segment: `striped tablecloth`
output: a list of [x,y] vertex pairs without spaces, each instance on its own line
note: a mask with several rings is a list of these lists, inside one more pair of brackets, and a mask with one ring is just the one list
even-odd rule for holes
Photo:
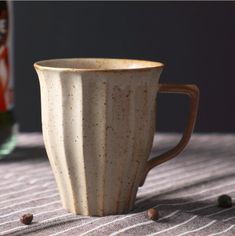
[[[194,135],[187,149],[177,158],[157,167],[150,172],[144,185],[138,192],[135,208],[130,214],[104,217],[89,217],[77,216],[67,213],[61,206],[56,186],[51,169],[44,150],[41,134],[20,134],[16,150],[5,160],[0,160],[0,235],[89,235],[171,235],[175,236],[184,235],[235,235],[235,207],[224,209],[217,207],[217,197],[222,194],[229,194],[234,200],[235,196],[235,135]],[[162,152],[175,144],[180,139],[178,135],[161,134],[155,139],[153,153]],[[27,212],[34,213],[34,223],[28,226],[19,223],[19,215]],[[160,219],[156,222],[149,220],[146,215],[146,208],[155,207],[160,211]],[[158,149],[154,150],[157,144]]]

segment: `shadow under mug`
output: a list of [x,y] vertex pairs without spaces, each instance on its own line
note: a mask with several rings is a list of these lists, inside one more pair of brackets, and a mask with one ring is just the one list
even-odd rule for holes
[[[199,91],[196,85],[172,84],[159,84],[159,78],[163,68],[163,64],[158,62],[120,59],[83,59],[57,59],[41,61],[34,64],[39,78],[41,95],[42,123],[44,142],[49,159],[57,184],[63,207],[70,212],[83,215],[101,216],[115,214],[127,213],[133,208],[138,187],[142,185],[150,169],[178,155],[188,143],[195,123],[198,106]],[[163,154],[148,161],[155,131],[157,93],[180,93],[188,95],[190,99],[190,106],[188,122],[181,140],[175,147]]]

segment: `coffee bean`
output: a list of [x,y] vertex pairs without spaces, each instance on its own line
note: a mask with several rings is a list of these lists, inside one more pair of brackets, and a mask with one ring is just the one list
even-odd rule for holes
[[222,195],[218,197],[218,206],[224,208],[228,208],[232,207],[232,200],[230,196],[226,195]]
[[159,215],[158,211],[154,208],[150,208],[149,210],[148,208],[147,214],[149,219],[154,220],[158,220],[159,216]]
[[33,219],[33,214],[29,213],[25,214],[23,214],[20,219],[21,223],[25,224],[26,225],[32,224],[31,223]]

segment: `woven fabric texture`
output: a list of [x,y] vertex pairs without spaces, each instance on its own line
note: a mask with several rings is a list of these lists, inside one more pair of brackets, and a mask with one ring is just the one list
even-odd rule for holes
[[[165,236],[172,235],[176,236],[187,235],[211,236],[216,235],[235,235],[235,207],[227,208],[221,208],[217,206],[217,197],[223,194],[228,194],[235,200],[235,135],[203,134],[194,135],[185,151],[176,158],[161,165],[151,170],[143,187],[139,188],[136,201],[135,208],[128,214],[103,217],[90,217],[78,216],[68,213],[62,208],[53,175],[44,148],[41,134],[35,133],[31,134],[19,134],[16,150],[6,159],[0,161],[0,235],[52,235],[85,235],[89,236],[96,235],[156,235]],[[176,144],[181,137],[176,134],[158,134],[154,140],[152,156],[163,152]],[[19,221],[20,215],[28,212],[35,214],[32,225],[24,225]],[[147,219],[146,209],[154,207],[159,211],[160,217],[157,222]]]

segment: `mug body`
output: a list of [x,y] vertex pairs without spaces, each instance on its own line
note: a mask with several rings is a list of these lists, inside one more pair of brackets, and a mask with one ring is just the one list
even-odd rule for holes
[[70,212],[83,215],[99,216],[129,212],[133,207],[138,187],[142,178],[151,149],[155,130],[156,100],[159,79],[162,69],[162,63],[151,67],[151,62],[115,59],[60,59],[37,62],[35,66],[40,82],[43,135],[46,149],[55,177],[63,206]]

